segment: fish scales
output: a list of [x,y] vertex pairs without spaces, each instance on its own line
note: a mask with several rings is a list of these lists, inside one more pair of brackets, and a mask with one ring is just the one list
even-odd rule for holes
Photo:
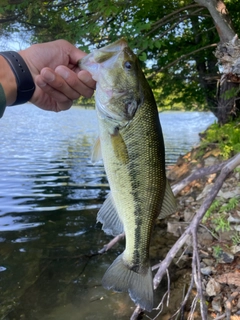
[[124,252],[116,259],[106,272],[102,281],[104,287],[118,291],[128,291],[132,300],[142,308],[151,311],[153,307],[153,287],[152,276],[149,259],[149,249],[151,236],[155,220],[159,215],[163,217],[172,213],[175,207],[175,202],[170,188],[166,178],[165,167],[165,154],[163,137],[156,104],[151,90],[142,72],[137,58],[128,47],[125,40],[120,40],[115,43],[95,51],[82,59],[80,66],[89,71],[97,82],[96,97],[96,106],[99,123],[99,141],[96,145],[101,147],[101,152],[111,191],[109,195],[98,214],[98,220],[103,223],[103,230],[114,235],[121,233],[124,229],[126,241]]
[[[133,224],[124,223],[126,236],[126,250],[131,257],[131,253],[141,251],[142,263],[148,261],[148,250],[151,233],[153,225],[152,221],[158,216],[164,195],[166,181],[165,176],[165,167],[164,162],[159,161],[159,156],[164,155],[163,144],[161,137],[161,130],[159,124],[156,120],[158,116],[149,112],[150,105],[144,103],[138,111],[133,122],[131,123],[131,127],[125,128],[122,133],[123,139],[128,147],[128,151],[130,160],[126,169],[131,178],[131,192],[133,196],[134,208],[134,213],[128,213],[134,220]],[[134,247],[128,247],[128,239],[133,232],[133,225],[135,229],[134,236]],[[123,215],[127,215],[127,210],[122,207]],[[138,264],[136,260],[131,261],[133,266]],[[121,205],[125,200],[121,199]],[[154,161],[157,157],[158,161]]]

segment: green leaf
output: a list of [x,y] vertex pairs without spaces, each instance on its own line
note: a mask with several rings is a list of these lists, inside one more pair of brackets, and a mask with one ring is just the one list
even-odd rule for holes
[[156,48],[160,49],[161,47],[161,42],[159,41],[155,41],[154,44]]
[[144,62],[145,61],[147,60],[147,55],[144,51],[139,57],[139,60]]

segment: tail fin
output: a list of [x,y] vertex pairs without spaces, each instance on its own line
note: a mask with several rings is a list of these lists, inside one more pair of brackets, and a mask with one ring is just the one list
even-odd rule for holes
[[149,267],[146,273],[143,274],[137,273],[129,269],[124,263],[123,258],[121,253],[115,260],[106,272],[102,280],[102,285],[107,289],[111,289],[118,292],[129,292],[130,297],[136,305],[138,305],[143,309],[148,311],[152,311],[153,305],[153,284],[151,268]]

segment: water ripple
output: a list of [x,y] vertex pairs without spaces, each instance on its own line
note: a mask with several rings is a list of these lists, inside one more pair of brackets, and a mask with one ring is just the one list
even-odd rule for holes
[[[94,142],[98,134],[98,128],[95,110],[80,110],[74,107],[67,114],[57,114],[41,112],[37,108],[24,107],[18,108],[7,108],[6,114],[1,121],[1,133],[0,142],[2,147],[0,161],[0,199],[1,203],[0,212],[0,231],[23,229],[42,226],[45,221],[45,216],[52,216],[54,212],[71,212],[79,210],[92,210],[98,208],[109,189],[108,184],[102,163],[95,166],[91,163],[90,158]],[[167,164],[176,160],[179,155],[189,150],[193,144],[197,143],[199,130],[202,130],[213,121],[213,117],[208,113],[183,113],[174,112],[170,113],[161,113],[160,117],[165,139]],[[13,131],[13,119],[18,119]],[[38,220],[31,221],[31,217],[38,217]]]

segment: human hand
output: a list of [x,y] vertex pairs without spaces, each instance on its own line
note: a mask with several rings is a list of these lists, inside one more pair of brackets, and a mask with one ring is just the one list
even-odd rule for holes
[[79,69],[77,61],[87,54],[76,48],[71,44],[64,40],[56,40],[56,41],[45,43],[32,45],[32,46],[19,52],[19,53],[25,61],[29,68],[36,86],[35,91],[30,101],[39,107],[45,110],[57,111],[66,110],[70,108],[74,100],[78,99],[81,95],[85,97],[91,97],[95,88],[95,82],[87,71]]

